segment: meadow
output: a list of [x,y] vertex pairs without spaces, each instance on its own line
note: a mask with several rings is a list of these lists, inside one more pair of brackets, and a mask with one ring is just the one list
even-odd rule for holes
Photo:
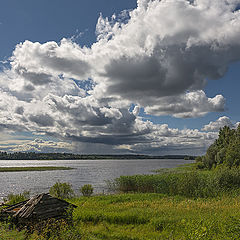
[[[162,194],[150,193],[142,194],[123,194],[103,196],[83,197],[69,200],[79,207],[73,211],[73,224],[69,226],[63,223],[58,226],[47,227],[40,233],[34,232],[28,235],[25,231],[9,230],[7,226],[2,224],[0,228],[0,239],[14,239],[18,240],[23,239],[107,239],[112,240],[163,239],[191,239],[195,240],[199,239],[225,239],[239,239],[240,233],[240,197],[227,197],[200,199],[190,199],[178,196],[170,197]],[[48,233],[51,232],[50,238]]]
[[119,240],[180,239],[202,240],[239,239],[240,235],[240,206],[239,181],[240,177],[238,169],[233,168],[226,170],[224,167],[210,171],[206,170],[195,170],[195,165],[189,165],[172,170],[162,169],[160,174],[147,175],[143,175],[120,177],[110,184],[116,190],[121,191],[121,193],[109,195],[103,195],[87,197],[79,196],[67,200],[78,207],[73,211],[73,218],[70,226],[64,222],[57,222],[53,224],[46,225],[40,232],[36,229],[29,232],[25,230],[19,231],[13,229],[9,230],[9,226],[2,223],[0,229],[0,239],[14,239],[18,240],[23,239],[35,240],[42,239],[72,239],[95,240],[100,239]]

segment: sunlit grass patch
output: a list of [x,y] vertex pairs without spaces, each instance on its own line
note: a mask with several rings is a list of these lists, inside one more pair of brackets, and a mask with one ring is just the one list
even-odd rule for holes
[[188,239],[234,239],[240,232],[239,224],[240,218],[240,197],[234,198],[225,196],[220,198],[202,199],[190,199],[182,197],[172,196],[172,197],[152,193],[154,194],[124,194],[109,196],[98,196],[83,200],[81,199],[75,199],[73,203],[79,206],[74,212],[74,222],[79,225],[85,234],[83,234],[83,239],[88,239],[89,235],[94,239]]

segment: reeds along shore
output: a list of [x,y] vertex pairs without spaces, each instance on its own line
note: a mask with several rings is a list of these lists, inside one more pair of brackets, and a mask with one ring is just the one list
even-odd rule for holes
[[192,198],[207,197],[217,197],[225,194],[236,195],[240,194],[240,170],[237,166],[230,169],[227,167],[222,166],[217,168],[213,170],[195,170],[195,163],[186,167],[173,171],[168,171],[161,174],[154,175],[144,175],[126,176],[122,176],[109,183],[112,188],[118,191],[127,193],[127,192],[150,193],[148,192],[166,194],[170,196],[179,195]]

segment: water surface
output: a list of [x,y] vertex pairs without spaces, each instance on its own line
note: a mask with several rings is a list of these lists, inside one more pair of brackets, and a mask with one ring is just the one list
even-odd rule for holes
[[63,182],[69,182],[72,186],[76,193],[83,184],[92,184],[94,187],[94,193],[102,193],[103,191],[107,191],[105,180],[109,180],[114,179],[122,175],[149,174],[153,174],[153,170],[164,168],[172,168],[178,165],[193,162],[180,159],[149,159],[119,160],[113,159],[115,160],[0,160],[0,167],[10,167],[55,166],[61,166],[75,168],[72,170],[63,170],[35,172],[0,172],[0,199],[6,196],[10,193],[19,193],[26,190],[31,192],[32,195],[39,193],[48,192],[50,187],[58,181]]

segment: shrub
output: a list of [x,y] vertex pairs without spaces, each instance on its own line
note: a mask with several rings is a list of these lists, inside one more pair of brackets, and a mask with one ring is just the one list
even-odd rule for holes
[[92,195],[93,193],[93,188],[91,184],[85,184],[87,185],[83,185],[80,189],[80,193],[81,192],[83,196],[87,196],[88,197]]
[[240,173],[239,168],[235,167],[233,167],[230,169],[227,167],[220,167],[222,168],[218,168],[215,172],[215,181],[218,186],[223,189],[228,189],[239,188],[240,186]]
[[70,198],[74,196],[74,192],[72,188],[71,184],[65,182],[65,183],[56,182],[50,189],[49,191],[50,195],[52,195],[54,197],[61,199]]
[[5,203],[10,204],[8,205],[13,205],[20,202],[27,200],[30,196],[30,192],[29,191],[25,191],[22,193],[18,194],[14,194],[12,193],[8,194],[7,198],[5,198],[3,199]]
[[205,167],[204,163],[202,162],[197,162],[196,167],[196,169],[204,169]]

